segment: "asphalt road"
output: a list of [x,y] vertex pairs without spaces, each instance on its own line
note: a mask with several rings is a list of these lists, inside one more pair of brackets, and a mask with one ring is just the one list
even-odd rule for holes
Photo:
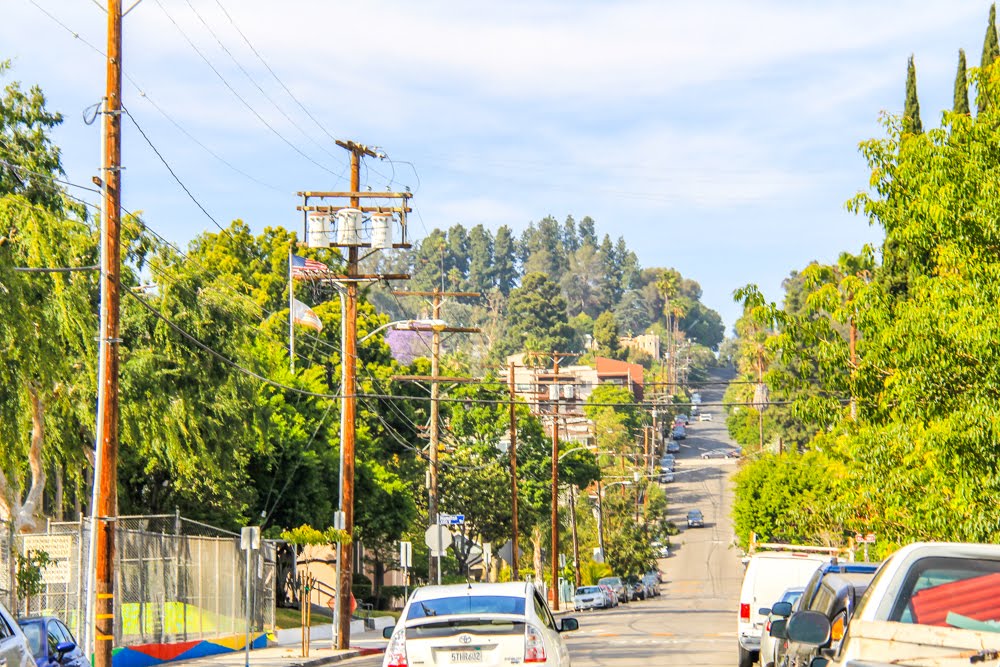
[[[634,667],[638,665],[702,665],[734,667],[737,659],[736,616],[743,568],[733,544],[733,533],[729,516],[732,502],[731,477],[738,463],[731,459],[700,459],[701,452],[735,445],[728,438],[721,407],[706,405],[702,411],[713,415],[713,422],[691,422],[687,439],[681,442],[675,482],[665,485],[670,504],[670,517],[682,531],[672,539],[673,555],[658,562],[663,578],[660,596],[651,600],[634,602],[613,609],[573,614],[580,622],[580,630],[566,635],[574,667]],[[705,528],[686,529],[687,510],[700,508],[705,516]],[[724,386],[703,387],[701,393],[704,404],[721,402]],[[345,664],[354,667],[379,667],[381,655],[353,659]]]

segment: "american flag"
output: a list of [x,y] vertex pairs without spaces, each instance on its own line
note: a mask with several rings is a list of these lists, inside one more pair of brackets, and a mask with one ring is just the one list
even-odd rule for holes
[[327,275],[331,273],[330,268],[321,262],[310,258],[303,257],[293,254],[291,272],[292,277],[306,278],[310,278]]

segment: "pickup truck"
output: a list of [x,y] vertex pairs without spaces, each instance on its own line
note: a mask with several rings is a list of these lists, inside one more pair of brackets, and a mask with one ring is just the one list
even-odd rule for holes
[[[813,658],[811,667],[887,667],[894,664],[915,667],[949,667],[982,663],[996,664],[1000,657],[1000,545],[947,543],[915,543],[898,550],[881,567],[858,606],[836,653],[827,650],[825,656]],[[829,643],[832,629],[829,617],[819,612],[801,611],[790,618],[786,630],[790,640],[821,647]]]

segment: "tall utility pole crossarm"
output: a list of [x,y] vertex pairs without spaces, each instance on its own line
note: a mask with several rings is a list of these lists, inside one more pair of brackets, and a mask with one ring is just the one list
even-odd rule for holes
[[[440,360],[441,332],[480,332],[475,328],[442,326],[433,328],[432,339],[432,364],[430,382],[431,392],[430,403],[429,484],[428,511],[429,520],[433,525],[437,520],[439,500],[438,484],[439,470],[438,462],[440,431],[439,424]],[[431,291],[397,291],[393,293],[398,296],[432,297],[432,316],[434,320],[440,320],[442,300],[445,297],[481,297],[479,292],[448,292],[437,289]],[[440,583],[440,556],[437,561],[430,559],[428,579]]]
[[111,667],[115,635],[114,610],[114,524],[117,513],[117,471],[119,412],[119,386],[120,282],[121,145],[122,15],[122,0],[108,0],[107,14],[108,26],[106,101],[103,120],[105,137],[103,173],[105,199],[103,203],[106,225],[102,242],[107,264],[106,272],[102,277],[101,307],[103,312],[100,344],[104,347],[101,391],[103,413],[100,420],[102,429],[98,436],[99,458],[101,462],[100,478],[94,481],[98,484],[97,523],[90,528],[96,531],[96,598],[94,638],[94,667]]

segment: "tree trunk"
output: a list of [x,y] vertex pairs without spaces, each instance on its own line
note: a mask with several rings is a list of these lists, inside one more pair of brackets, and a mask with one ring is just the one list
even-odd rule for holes
[[44,406],[36,387],[30,384],[28,388],[31,399],[32,417],[31,444],[29,450],[29,467],[31,471],[32,482],[26,498],[18,513],[17,529],[22,532],[30,532],[37,528],[46,481],[46,475],[42,458],[42,450],[45,436],[44,425]]
[[64,514],[63,510],[64,504],[64,470],[61,464],[57,463],[54,470],[55,476],[55,495],[53,511],[56,521],[64,521]]

